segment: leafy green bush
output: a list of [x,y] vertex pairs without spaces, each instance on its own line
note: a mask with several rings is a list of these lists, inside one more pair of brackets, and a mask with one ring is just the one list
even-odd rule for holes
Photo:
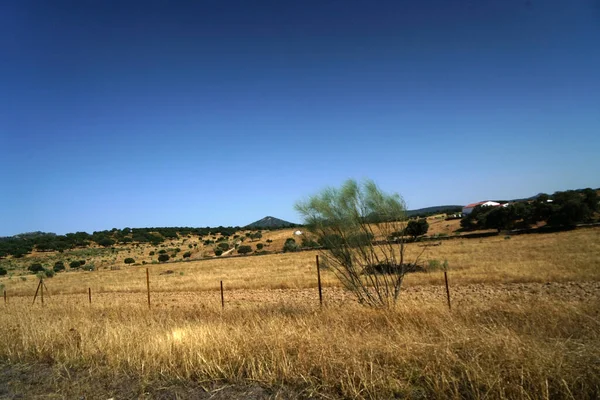
[[55,276],[55,271],[52,269],[45,269],[44,272],[46,278],[51,278]]
[[39,263],[34,263],[30,265],[28,269],[30,272],[35,273],[44,271],[44,267]]
[[132,264],[136,262],[135,261],[134,259],[129,257],[130,258],[126,258],[124,259],[124,263],[128,264]]
[[257,250],[262,250],[264,246],[262,243],[257,243],[256,246]]
[[155,252],[154,251],[150,251],[149,254],[150,256],[154,256],[155,254]]
[[223,250],[221,251],[226,251],[230,249],[229,243],[225,242],[222,242],[217,245],[219,249]]
[[221,256],[223,253],[223,251],[217,248],[217,249],[214,250],[215,255],[217,256]]
[[80,268],[82,264],[81,263],[80,261],[73,261],[71,262],[70,262],[69,266],[71,269],[75,269]]
[[169,255],[165,254],[160,254],[158,257],[158,261],[161,262],[165,262],[169,260],[170,259]]
[[53,270],[56,272],[64,271],[66,268],[63,262],[64,261],[57,261],[54,265]]
[[97,243],[101,246],[105,247],[109,247],[115,244],[115,241],[111,239],[107,238],[101,238],[103,239],[99,239]]
[[252,252],[252,248],[250,246],[246,245],[240,245],[237,250],[238,254],[247,254],[251,252]]
[[426,219],[422,218],[417,220],[414,219],[409,221],[405,229],[405,234],[414,238],[415,240],[419,236],[425,235],[428,231],[429,225]]
[[183,255],[183,258],[187,258],[191,257],[192,253],[188,251],[189,252],[185,252]]
[[168,252],[164,249],[162,249],[158,252],[160,255],[165,254]]
[[0,276],[8,275],[7,274],[7,270],[5,268],[1,267],[0,268]]
[[283,248],[283,252],[293,252],[298,250],[298,246],[293,238],[288,238],[285,243]]

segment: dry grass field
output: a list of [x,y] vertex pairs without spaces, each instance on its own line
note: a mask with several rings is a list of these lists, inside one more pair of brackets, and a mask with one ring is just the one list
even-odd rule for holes
[[[105,399],[140,398],[366,398],[371,399],[408,398],[591,399],[600,397],[600,228],[588,228],[568,232],[479,239],[453,239],[425,249],[423,262],[448,260],[453,311],[447,310],[442,271],[408,274],[396,310],[374,310],[356,304],[351,295],[342,290],[330,272],[323,271],[325,307],[319,308],[314,252],[306,252],[145,265],[60,273],[45,282],[51,295],[46,292],[44,305],[31,303],[37,282],[33,274],[0,278],[8,294],[8,303],[0,305],[0,399],[25,398]],[[146,304],[146,266],[150,269],[151,307]],[[409,244],[409,254],[416,255],[424,249],[422,243]],[[219,283],[222,279],[225,287],[225,308],[221,309]],[[285,241],[291,232],[279,231],[272,240]],[[88,304],[87,289],[92,289],[92,303]]]

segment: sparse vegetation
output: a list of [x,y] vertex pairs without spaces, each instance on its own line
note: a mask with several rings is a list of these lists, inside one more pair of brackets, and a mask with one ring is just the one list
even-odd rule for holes
[[158,261],[161,262],[165,262],[169,260],[170,258],[171,257],[167,254],[160,254],[158,257]]
[[134,264],[136,259],[128,257],[130,258],[125,258],[124,261],[125,264]]

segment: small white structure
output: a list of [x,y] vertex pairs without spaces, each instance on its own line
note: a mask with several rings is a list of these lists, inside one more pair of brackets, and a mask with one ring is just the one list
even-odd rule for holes
[[294,235],[298,236],[302,235],[302,232],[299,230],[298,230],[294,232]]
[[[484,207],[491,206],[501,206],[502,204],[497,202],[491,201],[483,201],[475,203],[474,203],[467,205],[462,209],[462,213],[463,215],[467,215],[471,213],[475,207],[480,206]],[[508,203],[505,204],[508,205]]]

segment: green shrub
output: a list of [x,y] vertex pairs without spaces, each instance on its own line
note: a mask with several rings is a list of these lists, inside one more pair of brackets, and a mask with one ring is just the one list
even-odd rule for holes
[[82,264],[81,263],[80,261],[72,261],[69,265],[69,266],[71,269],[75,269],[80,268]]
[[217,245],[219,249],[223,250],[221,251],[226,251],[230,249],[229,243],[225,242],[222,242]]
[[56,272],[64,271],[66,268],[63,262],[64,261],[57,261],[54,265],[53,270]]
[[29,266],[28,270],[33,273],[36,273],[44,271],[44,267],[39,263],[34,263]]
[[0,268],[0,276],[8,275],[7,274],[7,270],[5,268],[1,267]]
[[165,254],[160,254],[158,257],[158,261],[161,262],[165,262],[169,260],[170,259],[169,255]]
[[293,252],[298,250],[298,247],[294,239],[292,238],[288,238],[285,243],[283,248],[283,252]]
[[155,252],[154,251],[150,251],[149,254],[150,256],[154,256],[155,254]]
[[188,251],[189,252],[185,252],[183,255],[183,258],[187,258],[191,257],[192,253]]
[[55,276],[55,271],[52,269],[45,269],[44,272],[46,278],[51,278]]
[[264,246],[262,243],[257,243],[256,246],[257,250],[262,250]]
[[164,249],[162,249],[158,252],[160,255],[165,254],[168,252]]
[[237,250],[238,254],[247,254],[251,252],[252,252],[252,248],[250,246],[246,245],[240,245]]
[[216,256],[221,256],[223,252],[223,251],[219,249],[215,249],[214,252]]
[[266,242],[268,243],[272,243],[273,242],[272,239],[267,239]]
[[125,258],[124,261],[125,264],[131,264],[135,263],[135,260],[132,258]]

